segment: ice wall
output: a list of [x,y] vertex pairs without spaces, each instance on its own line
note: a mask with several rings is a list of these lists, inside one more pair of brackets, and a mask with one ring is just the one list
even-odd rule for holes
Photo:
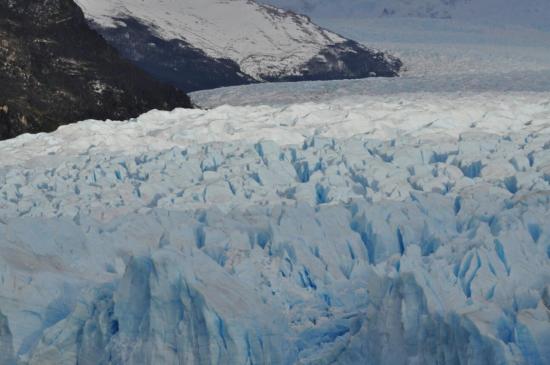
[[11,327],[3,320],[0,342],[5,349],[11,342],[20,362],[31,364],[226,364],[355,364],[547,364],[550,359],[549,283],[550,279],[550,201],[549,188],[550,144],[546,133],[497,134],[468,132],[458,138],[434,136],[379,140],[363,134],[347,139],[311,137],[302,144],[283,146],[267,141],[214,143],[156,152],[127,154],[92,151],[82,154],[31,161],[18,168],[3,168],[0,192],[1,275],[0,306]]

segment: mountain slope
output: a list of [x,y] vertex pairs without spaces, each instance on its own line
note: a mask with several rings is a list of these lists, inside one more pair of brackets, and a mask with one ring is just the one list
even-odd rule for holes
[[61,125],[89,118],[112,119],[127,119],[154,108],[165,109],[192,106],[187,96],[173,87],[159,83],[128,62],[121,59],[115,50],[106,43],[104,39],[89,27],[79,7],[71,0],[54,0],[46,2],[33,0],[0,2],[0,102],[0,139],[5,139],[27,132],[51,131]]
[[171,82],[187,91],[230,85],[267,81],[330,79],[376,76],[396,76],[402,63],[398,60],[327,31],[314,24],[306,17],[268,6],[260,5],[253,1],[191,0],[180,1],[172,0],[149,2],[134,0],[77,0],[91,23],[104,37],[127,57],[157,77]]

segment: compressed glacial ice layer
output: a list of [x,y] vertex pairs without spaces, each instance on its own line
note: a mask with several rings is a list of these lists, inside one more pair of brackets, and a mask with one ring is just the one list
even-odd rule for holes
[[515,202],[534,195],[544,197],[550,182],[550,134],[538,134],[526,131],[502,135],[478,132],[466,132],[457,137],[438,135],[383,140],[373,139],[368,135],[359,135],[343,140],[321,137],[308,138],[300,145],[281,146],[269,140],[256,143],[212,143],[132,154],[113,154],[99,150],[64,158],[52,155],[45,158],[27,161],[24,166],[0,168],[0,217],[61,217],[92,216],[98,220],[107,221],[117,216],[137,211],[146,212],[154,208],[173,210],[203,209],[213,206],[225,212],[253,205],[306,203],[312,206],[328,203],[347,203],[355,198],[369,201],[408,200],[414,193],[435,193],[445,196],[471,196],[483,191],[496,192]]
[[[298,144],[234,141],[142,150],[138,148],[115,153],[109,141],[82,151],[77,140],[71,148],[62,143],[72,132],[93,140],[110,128],[135,132],[135,146],[162,135],[180,114],[151,114],[140,121],[105,125],[88,122],[65,128],[51,135],[27,136],[0,145],[7,152],[19,150],[21,154],[0,170],[0,344],[25,364],[172,363],[370,364],[457,363],[547,364],[550,360],[550,182],[550,137],[542,113],[544,102],[530,104],[533,121],[518,126],[502,117],[499,134],[475,131],[433,136],[427,132],[441,132],[433,123],[402,127],[422,131],[397,138],[374,138],[372,133],[340,138],[313,136]],[[219,111],[187,111],[196,118],[182,134],[199,127],[197,115],[224,115]],[[24,158],[44,143],[51,145],[51,154],[34,159]],[[161,115],[167,118],[165,124],[147,124],[143,121]],[[274,109],[258,107],[257,121],[261,113]]]
[[187,246],[187,250],[159,249],[150,257],[135,257],[129,260],[126,272],[116,286],[106,284],[88,291],[69,316],[57,325],[45,331],[44,336],[31,354],[29,364],[200,364],[205,363],[236,364],[257,363],[276,364],[291,363],[293,358],[285,333],[289,333],[285,322],[277,312],[265,317],[270,310],[265,303],[256,300],[254,292],[241,284],[218,265],[212,266],[210,257]]
[[0,311],[0,363],[7,365],[15,365],[15,359],[13,351],[12,335],[10,329],[8,321],[6,316]]
[[[408,75],[395,79],[376,78],[357,80],[321,81],[307,83],[292,83],[260,84],[221,88],[194,92],[190,94],[194,103],[205,108],[214,108],[225,105],[240,106],[255,106],[259,105],[286,106],[298,103],[310,103],[335,105],[340,99],[345,99],[348,104],[355,103],[359,108],[370,100],[376,101],[405,102],[395,110],[407,109],[410,102],[416,107],[423,106],[423,110],[433,110],[432,102],[436,101],[446,103],[457,100],[457,105],[451,108],[459,111],[464,100],[475,101],[479,106],[471,105],[469,109],[477,111],[484,110],[484,103],[492,107],[497,99],[504,101],[499,106],[508,105],[502,98],[512,101],[516,97],[528,103],[543,97],[547,102],[550,91],[550,52],[545,50],[544,54],[530,70],[523,60],[514,59],[513,65],[499,66],[503,68],[512,68],[512,70],[498,70],[492,73],[476,69],[466,72],[456,73],[455,69],[450,70],[442,66],[440,74],[433,76],[422,74],[421,70],[412,70],[413,75]],[[425,64],[441,62],[439,58],[422,57],[416,56],[414,67],[432,67]],[[496,56],[488,55],[486,63],[494,63]],[[527,68],[518,71],[521,66]]]

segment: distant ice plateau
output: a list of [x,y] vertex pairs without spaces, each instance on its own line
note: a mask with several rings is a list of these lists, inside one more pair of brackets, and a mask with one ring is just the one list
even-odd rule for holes
[[479,24],[495,26],[518,26],[549,29],[550,13],[550,6],[547,0],[525,0],[521,1],[509,0],[405,0],[342,0],[338,1],[324,0],[261,0],[263,2],[309,15],[315,19],[328,18],[343,18],[361,20],[381,18],[386,19],[425,19],[431,22],[442,20],[447,22],[453,20],[475,24]]

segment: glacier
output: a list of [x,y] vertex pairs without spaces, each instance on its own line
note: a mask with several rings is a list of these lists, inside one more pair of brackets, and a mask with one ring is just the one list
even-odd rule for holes
[[357,93],[378,80],[340,82],[295,84],[313,91],[289,104],[285,84],[277,85],[281,98],[266,106],[270,94],[259,93],[254,105],[214,106],[251,90],[263,90],[263,85],[194,94],[198,101],[213,107],[209,110],[152,111],[129,121],[86,121],[62,127],[50,134],[24,135],[0,144],[0,364],[530,364],[550,364],[550,96],[547,92],[441,92]]
[[[538,22],[527,22],[538,29],[519,29],[515,23],[491,29],[486,14],[478,13],[484,24],[464,24],[458,11],[452,21],[387,17],[382,19],[318,18],[314,19],[337,33],[388,50],[406,62],[400,78],[263,84],[195,92],[190,95],[203,110],[151,111],[135,119],[123,121],[83,121],[47,134],[25,135],[0,143],[0,365],[97,364],[479,364],[550,365],[550,57],[548,37]],[[126,1],[149,22],[161,21],[160,35],[182,26],[173,16],[136,1]],[[120,6],[116,12],[104,11],[103,25],[113,25],[112,14],[129,12]],[[88,5],[88,14],[108,4],[78,1]],[[517,15],[513,8],[499,5],[503,13]],[[467,4],[473,8],[495,1]],[[532,19],[548,16],[540,10]]]

